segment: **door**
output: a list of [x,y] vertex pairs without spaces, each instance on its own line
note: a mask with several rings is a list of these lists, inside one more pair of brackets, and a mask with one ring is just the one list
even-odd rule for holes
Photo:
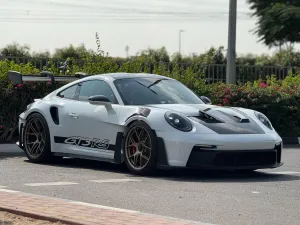
[[[118,102],[109,84],[102,80],[90,80],[80,83],[78,95],[78,100],[67,106],[68,116],[67,120],[70,125],[65,137],[64,138],[64,143],[69,146],[67,148],[68,153],[87,156],[98,157],[104,159],[113,160],[117,134],[118,132],[122,132],[124,128],[118,124]],[[112,104],[112,108],[108,110],[105,106],[99,105],[93,105],[88,102],[88,98],[97,95],[102,95],[108,98]]]
[[53,101],[52,108],[53,109],[52,113],[57,114],[58,119],[56,124],[51,125],[50,123],[51,129],[50,128],[52,140],[51,143],[53,152],[72,152],[76,146],[65,145],[65,140],[69,135],[73,135],[69,133],[76,128],[74,122],[73,124],[73,119],[70,114],[70,107],[76,106],[76,99],[78,98],[79,84],[74,85],[69,87],[65,89],[57,94],[57,101]]

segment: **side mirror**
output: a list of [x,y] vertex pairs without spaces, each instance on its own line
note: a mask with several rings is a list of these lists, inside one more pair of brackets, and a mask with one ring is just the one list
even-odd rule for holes
[[211,100],[207,97],[205,96],[201,96],[200,99],[206,104],[212,104]]
[[112,109],[111,103],[109,99],[106,97],[102,95],[98,95],[94,96],[89,97],[89,99],[88,100],[90,104],[95,105],[104,105],[108,110],[111,109]]

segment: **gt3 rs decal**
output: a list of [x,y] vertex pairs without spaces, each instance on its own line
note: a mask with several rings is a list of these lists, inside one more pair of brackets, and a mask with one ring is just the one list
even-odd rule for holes
[[111,142],[107,139],[102,140],[100,139],[95,138],[91,139],[91,138],[77,136],[69,137],[62,137],[54,136],[54,139],[55,143],[66,144],[73,145],[90,148],[101,149],[106,150],[110,150],[114,151],[115,149],[115,145],[112,145],[108,143]]

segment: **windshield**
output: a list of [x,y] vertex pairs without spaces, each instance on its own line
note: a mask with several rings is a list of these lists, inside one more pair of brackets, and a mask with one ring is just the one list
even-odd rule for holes
[[125,105],[136,105],[159,104],[204,104],[200,98],[189,89],[181,83],[175,80],[164,79],[150,78],[127,78],[123,79],[119,79],[114,81],[117,89]]

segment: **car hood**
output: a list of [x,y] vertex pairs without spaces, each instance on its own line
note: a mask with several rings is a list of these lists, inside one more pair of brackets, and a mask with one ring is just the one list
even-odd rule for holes
[[265,133],[263,129],[246,113],[246,109],[231,107],[225,107],[213,105],[199,104],[188,105],[182,104],[178,104],[174,105],[170,104],[164,104],[160,105],[149,105],[148,107],[154,109],[158,109],[175,112],[186,115],[188,117],[192,120],[220,134],[260,134]]
[[225,107],[213,105],[199,104],[159,104],[155,105],[148,105],[148,107],[159,109],[163,109],[163,110],[176,112],[181,114],[185,114],[187,116],[197,116],[199,115],[199,111],[202,112],[218,112],[220,111],[230,113],[234,113],[236,112],[235,108],[229,107]]

